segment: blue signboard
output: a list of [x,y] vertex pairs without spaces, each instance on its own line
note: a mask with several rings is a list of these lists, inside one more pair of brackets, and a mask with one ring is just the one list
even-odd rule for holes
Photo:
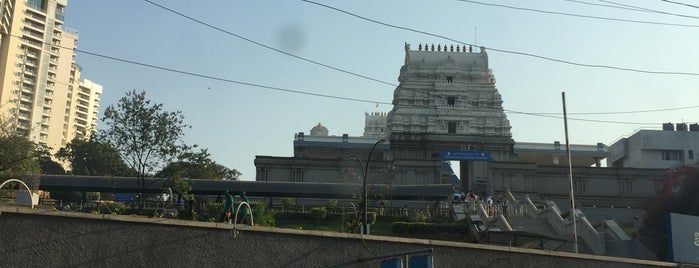
[[441,160],[456,160],[485,161],[492,161],[492,158],[489,152],[484,152],[472,150],[461,149],[457,151],[444,151],[440,153],[439,158]]
[[381,261],[380,266],[380,268],[399,268],[403,267],[401,259],[397,258],[393,258],[395,259],[389,259]]
[[115,193],[114,196],[114,201],[118,202],[122,202],[126,204],[129,204],[134,202],[135,196],[133,193]]
[[432,256],[422,255],[424,256],[411,256],[409,259],[409,263],[408,267],[413,268],[431,268],[433,267],[432,262]]
[[670,261],[694,264],[699,264],[699,217],[695,216],[672,213],[669,213],[667,222],[668,246],[668,256]]

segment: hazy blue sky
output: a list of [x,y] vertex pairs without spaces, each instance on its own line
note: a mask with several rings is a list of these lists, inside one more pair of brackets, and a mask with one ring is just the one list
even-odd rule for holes
[[[699,19],[591,5],[562,0],[520,1],[482,1],[488,3],[609,18],[693,25],[698,27],[656,25],[592,19],[515,10],[463,1],[334,1],[316,0],[321,3],[387,23],[440,35],[464,42],[580,63],[657,71],[699,73]],[[243,180],[255,180],[254,155],[292,156],[294,132],[307,132],[320,121],[334,135],[360,136],[363,132],[365,112],[389,112],[392,106],[302,95],[195,77],[125,63],[78,52],[77,62],[83,67],[83,77],[104,86],[100,113],[130,90],[145,90],[149,98],[164,104],[166,110],[181,110],[192,127],[186,134],[186,142],[208,148],[214,160],[243,172]],[[342,73],[290,57],[194,22],[144,1],[69,0],[65,26],[79,31],[78,49],[85,51],[225,79],[307,92],[391,103],[395,87]],[[566,92],[571,144],[610,143],[641,128],[660,128],[663,122],[696,122],[699,109],[699,76],[646,74],[605,69],[580,67],[524,56],[488,50],[490,62],[506,110],[530,113],[557,113],[545,117],[508,112],[514,140],[520,142],[543,142],[564,141],[561,99],[561,91]],[[376,24],[304,1],[223,1],[151,0],[157,3],[229,32],[305,58],[395,84],[404,59],[404,42],[416,49],[419,43],[457,44],[440,38]],[[618,3],[691,16],[699,16],[699,9],[655,0],[614,0]],[[692,107],[667,111],[603,114],[574,114],[656,110]],[[599,5],[615,5],[607,1],[581,0]],[[572,119],[613,121],[618,123],[578,121]]]

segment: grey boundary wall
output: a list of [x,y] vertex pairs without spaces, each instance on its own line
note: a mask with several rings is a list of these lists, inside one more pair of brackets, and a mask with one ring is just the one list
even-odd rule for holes
[[675,263],[639,260],[464,243],[367,235],[363,237],[357,234],[260,227],[240,226],[238,235],[234,234],[232,225],[227,224],[117,215],[102,215],[0,205],[0,267],[379,267],[379,260],[359,263],[359,259],[405,251],[433,248],[433,267],[532,267],[539,268],[580,267],[609,268],[626,267],[684,267]]

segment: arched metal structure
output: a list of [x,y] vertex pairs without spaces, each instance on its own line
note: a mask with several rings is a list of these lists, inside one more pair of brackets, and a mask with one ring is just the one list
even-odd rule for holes
[[7,184],[10,182],[17,182],[24,186],[26,188],[28,195],[29,193],[29,197],[31,204],[31,208],[34,208],[35,204],[31,189],[29,188],[27,184],[20,180],[16,179],[9,179],[0,184],[0,190],[6,184]]
[[236,238],[238,233],[237,226],[237,220],[240,209],[243,205],[247,206],[247,207],[250,212],[250,226],[254,226],[253,213],[251,207],[248,202],[241,202],[237,207],[233,222],[234,226],[233,227],[233,234],[234,238]]

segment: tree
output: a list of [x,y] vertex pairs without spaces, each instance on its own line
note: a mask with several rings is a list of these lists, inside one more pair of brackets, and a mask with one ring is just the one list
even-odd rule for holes
[[76,137],[57,152],[55,156],[60,159],[71,163],[71,173],[75,175],[108,176],[135,176],[136,172],[127,165],[122,158],[118,150],[108,143],[98,141],[95,135],[91,135],[89,139],[81,139]]
[[24,175],[31,174],[38,174],[40,171],[40,167],[38,162],[39,156],[36,150],[36,145],[24,137],[16,136],[6,136],[4,137],[0,137],[0,178],[4,179],[11,178],[18,178]]
[[143,193],[145,189],[145,177],[150,173],[166,164],[190,148],[181,141],[184,134],[184,129],[190,127],[184,123],[184,117],[180,111],[173,112],[163,111],[163,104],[153,103],[147,98],[145,91],[138,93],[134,90],[129,92],[119,100],[117,104],[108,106],[105,110],[103,120],[108,127],[101,136],[105,141],[118,150],[126,163],[137,172],[137,186],[140,190],[139,197],[139,211],[142,211],[144,203]]
[[40,166],[38,161],[46,150],[44,150],[26,138],[14,132],[9,119],[5,118],[0,118],[0,181],[10,178],[18,178],[30,174],[35,175],[40,173]]
[[41,157],[39,160],[41,172],[41,174],[62,175],[66,175],[65,169],[57,162],[53,160],[50,157],[46,156],[45,157]]
[[666,221],[669,213],[674,213],[699,216],[699,198],[699,168],[695,165],[689,166],[681,166],[671,169],[664,179],[660,191],[650,198],[643,221],[643,226],[639,231],[640,238],[649,248],[655,252],[660,260],[667,260],[667,238]]
[[210,155],[206,149],[203,149],[198,152],[185,152],[178,157],[178,161],[170,163],[164,168],[156,174],[157,177],[170,178],[208,179],[219,180],[237,180],[241,173],[234,169],[230,169],[213,161],[210,157]]

